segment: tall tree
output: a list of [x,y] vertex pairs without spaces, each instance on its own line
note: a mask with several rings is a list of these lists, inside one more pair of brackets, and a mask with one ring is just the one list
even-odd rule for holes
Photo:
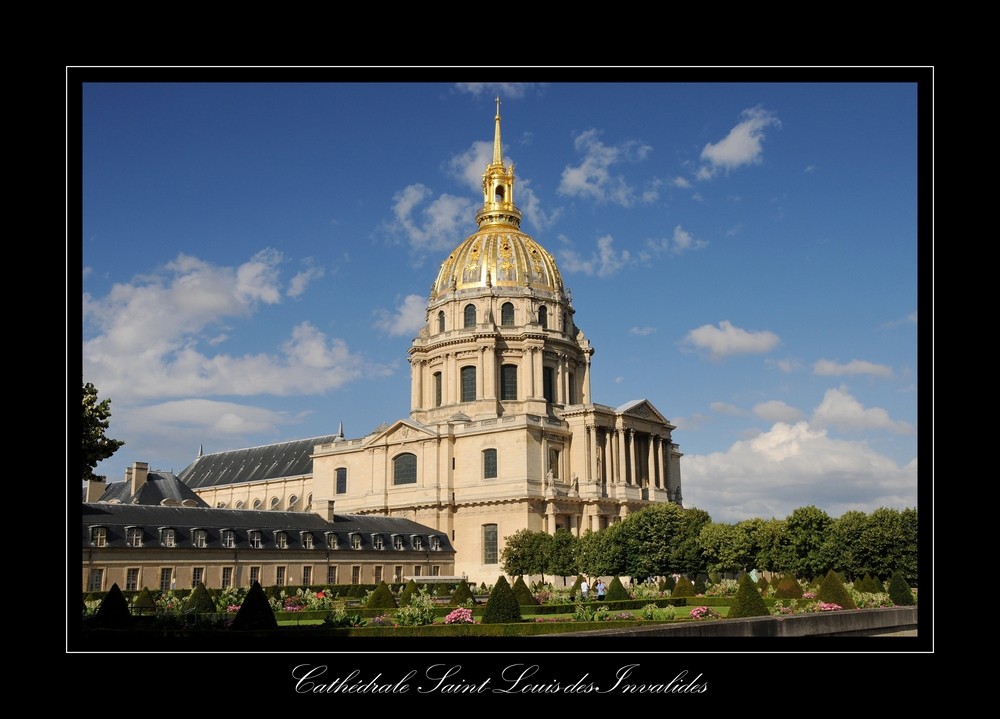
[[82,392],[83,402],[83,435],[82,439],[83,455],[83,470],[82,479],[89,480],[98,478],[93,471],[99,462],[112,456],[126,442],[105,437],[105,432],[108,428],[110,423],[110,399],[106,399],[101,402],[97,402],[98,391],[92,383],[84,383]]
[[566,576],[576,575],[579,570],[577,558],[577,553],[579,542],[575,535],[564,529],[560,528],[552,535],[547,544],[548,551],[546,558],[546,572],[554,576],[563,576],[563,585],[566,586]]
[[505,546],[501,553],[501,568],[504,573],[513,577],[525,575],[544,574],[547,570],[546,564],[547,546],[549,536],[544,532],[537,532],[524,528],[505,538]]
[[833,521],[826,512],[814,506],[808,506],[795,509],[785,521],[784,548],[786,568],[800,577],[814,577],[827,569],[821,550],[826,539],[829,528]]

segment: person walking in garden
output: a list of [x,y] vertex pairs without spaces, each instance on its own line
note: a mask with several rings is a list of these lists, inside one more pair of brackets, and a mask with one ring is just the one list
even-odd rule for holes
[[603,581],[600,577],[595,587],[597,591],[598,601],[603,601],[605,594],[606,586]]
[[581,584],[581,595],[583,600],[585,601],[588,599],[589,585],[586,579],[584,579]]

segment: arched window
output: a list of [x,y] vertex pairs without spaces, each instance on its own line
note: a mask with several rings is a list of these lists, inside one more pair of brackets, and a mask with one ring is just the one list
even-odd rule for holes
[[445,314],[443,311],[439,311],[438,316],[438,332],[442,334],[445,330]]
[[270,502],[270,509],[274,510],[278,508],[280,503],[280,499],[277,497],[272,497],[271,501]]
[[476,310],[475,305],[470,304],[465,307],[464,314],[464,327],[467,329],[474,329],[476,325]]
[[393,461],[394,468],[393,481],[393,485],[414,484],[417,482],[417,460],[416,455],[409,453],[398,455]]
[[517,366],[504,364],[501,368],[501,400],[517,400]]
[[539,307],[538,317],[540,325],[543,329],[547,329],[547,324],[548,320],[547,316],[548,314],[546,306],[543,305]]
[[543,367],[543,395],[547,402],[555,402],[554,393],[553,368],[549,367]]
[[434,406],[438,407],[442,405],[442,372],[438,372],[433,375],[434,379]]
[[347,490],[347,468],[336,468],[336,494],[346,494]]
[[514,326],[515,323],[514,318],[514,308],[512,303],[507,302],[502,305],[501,310],[501,314],[502,326]]
[[495,202],[503,202],[504,194],[504,190],[503,186],[497,186],[495,189]]
[[461,384],[462,402],[471,402],[476,400],[476,368],[471,366],[461,368]]
[[483,525],[483,564],[498,564],[498,533],[496,524]]
[[498,474],[497,459],[497,450],[491,448],[483,451],[483,475],[484,479],[490,479],[497,478]]
[[258,498],[253,501],[253,509],[259,509],[262,505],[262,500]]

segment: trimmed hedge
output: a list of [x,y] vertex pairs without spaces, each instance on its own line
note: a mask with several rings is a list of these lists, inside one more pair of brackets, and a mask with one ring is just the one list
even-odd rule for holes
[[671,593],[672,596],[685,597],[694,597],[696,593],[692,584],[686,576],[682,575],[677,581],[675,586]]
[[888,593],[890,598],[896,606],[911,606],[915,603],[911,589],[902,574],[898,570],[891,576]]
[[233,621],[232,630],[264,630],[277,629],[277,621],[262,587],[258,582],[254,582],[251,586],[249,591]]
[[373,593],[369,596],[366,608],[371,609],[398,609],[397,603],[386,583],[383,580],[376,588]]
[[519,605],[533,605],[537,603],[534,596],[523,580],[523,577],[519,576],[515,582],[511,587],[512,592],[516,598]]
[[450,602],[450,606],[457,606],[462,604],[471,599],[474,605],[477,603],[473,594],[467,582],[463,579],[452,595]]
[[777,583],[775,594],[775,598],[782,599],[801,599],[803,595],[803,590],[801,586],[793,575],[785,575]]
[[835,604],[839,606],[843,609],[855,609],[857,608],[850,595],[837,573],[831,569],[823,581],[816,595],[816,599],[822,602]]
[[606,602],[624,601],[630,600],[633,598],[623,586],[619,577],[615,576],[612,580],[607,589],[605,599]]
[[768,616],[770,613],[758,589],[748,574],[744,574],[740,581],[733,603],[730,608],[726,618],[741,618],[761,616]]
[[503,624],[523,621],[518,601],[506,579],[501,575],[498,579],[490,596],[481,620],[482,624]]
[[116,582],[107,593],[98,609],[93,621],[94,627],[107,628],[124,628],[130,626],[132,622],[132,617],[128,605]]

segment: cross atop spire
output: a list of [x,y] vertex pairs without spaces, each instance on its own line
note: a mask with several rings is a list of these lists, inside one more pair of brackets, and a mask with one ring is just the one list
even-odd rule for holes
[[501,118],[500,113],[500,106],[501,102],[498,96],[495,100],[497,104],[497,112],[495,118],[495,132],[493,158],[493,164],[496,165],[502,166],[503,162],[500,128],[500,122]]

